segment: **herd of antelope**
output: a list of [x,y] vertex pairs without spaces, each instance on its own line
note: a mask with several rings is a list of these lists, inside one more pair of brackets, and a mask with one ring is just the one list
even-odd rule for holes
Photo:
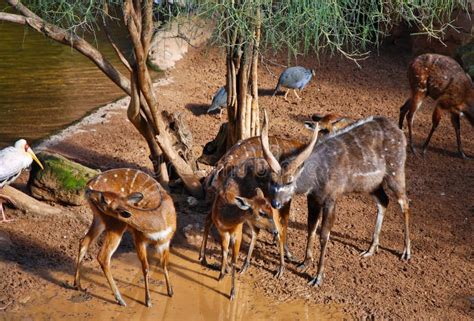
[[[448,57],[434,54],[425,54],[414,59],[408,68],[411,96],[401,108],[398,126],[385,117],[373,116],[356,121],[335,115],[315,116],[305,125],[313,131],[310,144],[269,135],[268,117],[265,111],[261,136],[240,141],[221,158],[204,182],[206,198],[212,202],[212,207],[205,220],[205,228],[198,259],[203,265],[207,264],[205,255],[208,235],[212,226],[216,227],[221,239],[222,256],[219,281],[231,270],[232,280],[230,299],[235,298],[235,276],[244,222],[250,227],[251,239],[247,256],[240,272],[245,272],[249,267],[254,247],[260,228],[272,233],[279,246],[280,262],[275,274],[279,278],[285,273],[285,258],[292,259],[287,243],[287,233],[292,196],[296,194],[306,194],[308,210],[306,254],[298,269],[305,271],[313,260],[313,245],[317,229],[320,224],[320,253],[316,274],[308,284],[318,286],[322,283],[326,248],[335,218],[336,201],[347,193],[366,193],[372,196],[378,208],[371,246],[360,255],[365,257],[372,256],[377,251],[383,219],[389,200],[385,191],[386,187],[393,192],[404,216],[404,247],[400,259],[409,260],[411,256],[409,225],[410,212],[406,191],[405,168],[407,140],[401,129],[406,116],[408,122],[409,144],[413,153],[412,128],[415,113],[427,95],[436,100],[432,128],[423,148],[424,153],[444,111],[449,112],[455,129],[459,154],[462,158],[467,158],[462,148],[460,130],[460,116],[464,115],[474,126],[474,91],[472,82],[457,62]],[[173,294],[168,274],[169,247],[176,229],[176,212],[170,194],[151,177],[141,171],[129,169],[114,169],[100,174],[87,184],[86,197],[95,217],[86,235],[80,242],[74,285],[80,290],[80,265],[91,243],[105,230],[105,239],[98,255],[98,260],[118,303],[125,305],[110,271],[111,256],[117,248],[124,232],[128,229],[133,233],[137,253],[142,265],[145,284],[145,305],[151,306],[148,275],[147,245],[152,245],[160,255],[169,297]],[[229,245],[232,249],[231,268],[227,267]]]

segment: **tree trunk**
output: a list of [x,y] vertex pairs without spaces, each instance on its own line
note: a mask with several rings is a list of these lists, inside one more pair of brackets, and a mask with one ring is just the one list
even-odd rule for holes
[[230,44],[227,50],[227,67],[226,84],[228,95],[228,115],[229,120],[227,140],[227,149],[235,144],[240,140],[252,137],[260,134],[258,96],[258,62],[261,22],[260,10],[256,7],[254,24],[254,36],[250,43],[243,43],[241,35],[238,35],[238,31],[229,29],[226,34]]

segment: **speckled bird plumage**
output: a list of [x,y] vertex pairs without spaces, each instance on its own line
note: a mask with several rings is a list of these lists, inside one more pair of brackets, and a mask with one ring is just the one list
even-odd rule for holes
[[218,90],[213,97],[211,105],[207,111],[207,113],[209,113],[215,111],[219,111],[227,106],[227,94],[226,90],[224,86],[223,86],[218,89]]
[[279,91],[281,87],[285,87],[285,88],[302,90],[309,82],[314,74],[314,72],[312,69],[308,69],[300,66],[296,66],[294,67],[290,67],[283,71],[279,78],[279,80],[273,94],[274,95]]

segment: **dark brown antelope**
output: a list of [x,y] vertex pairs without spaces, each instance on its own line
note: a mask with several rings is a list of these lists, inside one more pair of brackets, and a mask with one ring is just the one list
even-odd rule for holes
[[360,254],[366,257],[373,255],[378,248],[380,232],[384,215],[389,199],[383,188],[384,182],[394,192],[404,214],[405,232],[405,246],[401,259],[408,260],[411,254],[409,232],[409,206],[406,194],[405,177],[406,140],[402,131],[390,121],[382,117],[371,117],[361,120],[326,138],[316,145],[319,129],[315,130],[311,141],[302,152],[297,155],[277,160],[268,147],[268,125],[266,112],[262,131],[261,142],[265,157],[272,171],[270,189],[273,207],[278,209],[290,200],[294,194],[307,194],[308,210],[308,235],[305,259],[299,268],[306,271],[312,259],[312,251],[318,219],[322,208],[322,227],[320,236],[321,250],[317,274],[308,284],[317,286],[321,284],[323,277],[324,258],[329,235],[335,219],[335,204],[339,197],[351,192],[368,193],[372,195],[379,208],[372,242],[368,250]]
[[119,305],[126,306],[112,276],[110,269],[111,258],[119,244],[125,231],[129,229],[133,234],[137,253],[141,262],[145,283],[145,305],[151,307],[148,278],[149,268],[147,257],[147,245],[153,245],[161,257],[161,262],[166,281],[168,296],[172,296],[173,292],[168,273],[169,249],[170,243],[176,229],[176,213],[172,199],[156,180],[143,172],[132,169],[113,169],[100,174],[87,183],[86,197],[94,215],[92,223],[87,233],[80,243],[74,284],[77,289],[81,289],[80,280],[80,271],[81,263],[91,243],[105,230],[105,239],[98,255],[98,260]]
[[354,120],[346,117],[344,117],[334,113],[330,113],[325,115],[317,114],[313,114],[311,117],[312,121],[304,121],[305,127],[313,131],[316,127],[316,124],[318,124],[320,133],[325,134],[332,134],[348,126],[354,122]]
[[428,136],[423,146],[423,154],[425,153],[431,138],[439,123],[443,113],[446,112],[450,113],[451,118],[451,122],[455,130],[457,142],[458,152],[462,158],[468,158],[465,154],[462,148],[460,129],[460,116],[464,115],[473,127],[474,125],[474,88],[471,80],[466,74],[460,65],[453,59],[446,56],[435,54],[424,54],[415,58],[411,63],[408,70],[408,75],[411,91],[411,96],[400,109],[399,127],[402,128],[405,116],[407,120],[409,133],[409,142],[412,152],[415,153],[412,138],[412,128],[415,113],[422,103],[424,99],[428,96],[436,100],[436,105],[432,117],[432,127]]
[[[258,160],[263,157],[263,153],[259,137],[253,137],[248,139],[241,141],[232,147],[218,162],[215,167],[207,177],[204,183],[206,191],[206,199],[212,203],[219,191],[222,190],[224,183],[229,176],[237,167],[244,168],[249,172],[257,168],[263,173],[269,173],[268,165],[264,162]],[[271,152],[278,157],[285,158],[298,153],[303,149],[305,145],[299,141],[283,139],[273,136],[269,138]],[[280,237],[285,247],[285,256],[291,260],[292,256],[287,245],[287,231],[291,201],[277,211],[281,221],[282,229]],[[254,173],[253,177],[259,181],[268,181],[268,175]],[[267,190],[266,186],[261,186],[265,194]]]
[[[264,229],[270,231],[280,242],[280,250],[281,264],[279,270],[282,274],[284,266],[284,252],[283,243],[279,236],[280,225],[277,211],[273,209],[270,203],[265,197],[262,190],[254,185],[242,184],[249,181],[244,173],[243,178],[235,177],[231,177],[224,183],[224,187],[218,194],[213,204],[211,212],[211,220],[207,219],[200,253],[200,261],[206,265],[205,251],[208,235],[211,225],[214,224],[219,232],[221,239],[222,259],[219,280],[223,278],[227,272],[227,262],[229,243],[232,248],[232,283],[230,295],[230,300],[233,300],[235,296],[235,275],[236,265],[241,245],[243,224],[246,223],[251,227],[252,237],[247,257],[241,271],[242,274],[249,266],[251,257],[259,229]],[[252,195],[248,198],[239,195]]]

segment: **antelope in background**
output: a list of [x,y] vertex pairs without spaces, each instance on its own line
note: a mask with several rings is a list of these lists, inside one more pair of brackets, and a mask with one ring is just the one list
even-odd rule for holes
[[112,276],[110,269],[110,261],[122,238],[124,232],[128,229],[132,232],[138,257],[141,262],[145,283],[145,303],[147,307],[151,306],[148,275],[149,271],[149,266],[147,258],[147,245],[153,245],[161,257],[161,263],[166,281],[168,296],[172,296],[173,292],[168,273],[169,250],[170,242],[176,230],[176,213],[172,199],[159,183],[150,176],[138,170],[132,169],[115,169],[101,173],[89,182],[86,187],[86,197],[93,212],[93,221],[87,233],[80,243],[76,269],[74,286],[81,291],[80,278],[80,271],[81,263],[90,245],[105,230],[105,238],[97,258],[119,305],[126,306]]
[[[277,211],[273,209],[270,203],[265,197],[263,192],[257,185],[254,174],[255,170],[249,170],[243,167],[244,173],[240,177],[238,173],[230,175],[224,184],[222,189],[215,198],[210,215],[206,219],[204,234],[201,246],[199,259],[203,265],[207,265],[205,253],[209,231],[213,223],[216,226],[221,238],[222,259],[219,280],[223,278],[227,272],[227,262],[229,243],[232,247],[232,283],[230,295],[230,300],[233,300],[235,296],[235,271],[242,238],[242,232],[243,224],[246,223],[250,226],[252,232],[252,236],[246,260],[241,270],[241,274],[248,269],[259,229],[265,229],[269,231],[279,240],[280,248],[280,267],[277,273],[282,274],[284,269],[284,249],[283,242],[279,236],[280,225]],[[239,167],[237,171],[242,170]]]
[[383,188],[384,182],[394,192],[404,214],[405,236],[405,245],[401,258],[405,260],[410,259],[411,251],[409,232],[409,207],[405,184],[406,139],[403,133],[395,124],[383,117],[371,117],[358,121],[350,126],[324,139],[316,145],[319,130],[317,126],[310,143],[297,155],[277,160],[269,148],[268,135],[268,122],[266,112],[261,137],[262,151],[272,171],[270,187],[273,208],[280,208],[291,199],[294,194],[306,194],[308,205],[308,235],[305,259],[298,269],[305,271],[312,260],[312,251],[318,219],[322,208],[322,227],[320,235],[321,250],[316,277],[308,283],[319,287],[323,278],[324,259],[331,229],[335,220],[335,205],[339,197],[352,192],[367,193],[373,196],[378,208],[377,218],[372,242],[368,250],[360,254],[365,257],[372,256],[378,249],[380,232],[384,215],[389,199]]
[[436,100],[436,105],[432,117],[432,127],[428,136],[423,146],[423,154],[425,154],[429,142],[441,119],[443,112],[449,112],[451,117],[451,122],[455,130],[457,142],[458,152],[462,158],[468,158],[462,149],[460,129],[460,116],[464,115],[473,127],[474,125],[474,90],[472,82],[458,63],[453,59],[446,56],[435,54],[424,54],[415,58],[411,63],[408,70],[408,76],[411,92],[411,96],[400,109],[399,127],[403,128],[403,122],[406,116],[408,127],[410,148],[414,154],[415,150],[412,140],[412,127],[415,113],[422,103],[424,99],[428,96]]
[[335,113],[330,113],[325,115],[317,114],[313,114],[311,117],[312,121],[305,121],[304,124],[307,129],[314,131],[317,125],[319,125],[319,132],[326,135],[328,134],[332,134],[348,126],[354,122],[354,120],[346,117],[341,116]]

